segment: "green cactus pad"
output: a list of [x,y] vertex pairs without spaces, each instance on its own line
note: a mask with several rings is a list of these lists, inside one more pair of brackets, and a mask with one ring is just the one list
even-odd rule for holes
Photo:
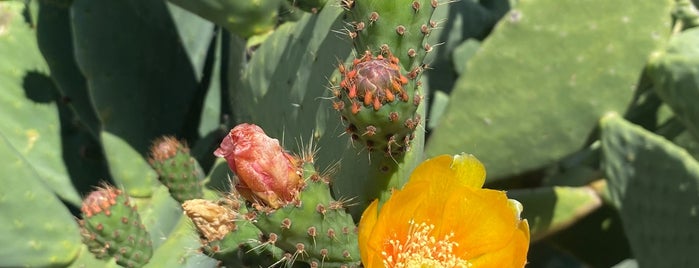
[[444,0],[396,0],[392,1],[378,0],[343,0],[340,5],[347,10],[349,16],[345,32],[354,40],[355,48],[359,53],[368,50],[377,55],[385,46],[392,51],[394,55],[400,59],[401,64],[405,70],[411,71],[416,68],[421,68],[425,55],[433,50],[434,44],[427,43],[426,38],[430,33],[441,21],[431,20],[432,15],[437,6],[441,4],[446,4]]
[[271,31],[277,23],[278,10],[281,6],[282,0],[249,1],[227,0],[197,0],[193,1],[185,0],[170,0],[175,4],[215,23],[238,35],[243,38],[248,38],[254,35],[262,34]]
[[151,259],[145,267],[159,268],[164,267],[194,268],[203,267],[216,267],[217,261],[211,258],[198,250],[200,243],[191,227],[189,220],[185,217],[181,217],[172,232],[167,236],[167,240],[155,250]]
[[25,4],[21,2],[14,2],[2,1],[0,5],[0,27],[3,29],[0,33],[0,87],[3,93],[0,102],[0,131],[9,142],[28,162],[46,184],[63,199],[75,205],[80,203],[80,196],[73,186],[62,158],[60,120],[57,106],[54,102],[57,98],[55,86],[49,77],[48,68],[37,47],[36,32],[30,25],[24,22],[23,15]]
[[589,187],[557,187],[538,188],[533,190],[512,190],[507,192],[508,197],[516,200],[522,203],[525,209],[522,213],[522,217],[528,220],[530,227],[531,237],[534,242],[550,234],[565,228],[569,226],[599,207],[602,203],[600,197]]
[[167,136],[155,140],[151,150],[149,162],[158,174],[159,179],[169,190],[174,199],[181,203],[186,200],[203,198],[202,182],[204,174],[198,162],[190,154],[187,146],[173,137]]
[[633,252],[641,267],[698,267],[699,261],[695,255],[699,246],[699,234],[697,208],[699,201],[699,163],[683,149],[659,136],[630,123],[616,114],[604,116],[600,122],[604,169],[608,178],[611,198],[619,209],[624,228]]
[[83,202],[82,210],[82,220],[79,221],[81,226],[83,239],[93,253],[99,258],[107,256],[113,257],[117,264],[126,267],[143,267],[150,259],[153,251],[151,238],[145,228],[135,207],[122,191],[107,185],[105,188],[99,188],[88,195]]
[[344,265],[357,266],[360,261],[356,228],[351,216],[345,212],[345,205],[343,201],[334,200],[331,196],[327,179],[319,176],[312,165],[307,163],[304,167],[304,177],[307,184],[300,194],[300,202],[286,206],[270,212],[258,211],[255,224],[271,243],[291,254],[291,260],[329,267]]
[[428,156],[466,151],[478,156],[488,169],[489,179],[496,179],[549,165],[561,157],[574,152],[584,145],[598,118],[607,111],[624,111],[631,99],[648,55],[664,43],[669,33],[670,18],[669,13],[674,1],[667,0],[643,2],[632,0],[615,1],[599,0],[584,1],[566,0],[523,0],[503,18],[467,65],[468,72],[458,79],[451,95],[449,106],[431,136],[426,147]]
[[[77,257],[81,247],[79,229],[68,209],[64,206],[49,186],[42,182],[38,173],[26,159],[12,146],[4,135],[0,134],[0,164],[0,168],[3,172],[3,187],[0,187],[0,210],[3,214],[0,218],[0,267],[34,267],[65,266],[71,263]],[[0,3],[0,12],[2,12],[3,3]]]
[[65,101],[75,112],[79,119],[87,128],[94,137],[98,137],[100,123],[92,104],[88,92],[86,79],[78,68],[75,58],[73,47],[73,39],[70,18],[70,10],[67,5],[58,5],[49,1],[39,1],[38,25],[36,31],[38,45],[51,71],[51,76],[55,82]]
[[111,173],[115,181],[119,186],[124,188],[127,193],[131,196],[138,197],[148,197],[152,195],[154,185],[157,185],[157,174],[150,166],[144,158],[131,146],[125,141],[119,137],[109,132],[103,131],[100,134]]
[[[92,1],[74,0],[71,6],[71,15],[75,56],[80,70],[87,79],[87,86],[93,105],[102,124],[102,130],[120,138],[145,157],[153,139],[166,134],[178,134],[184,131],[185,119],[191,109],[199,87],[196,69],[180,36],[166,2],[150,1],[105,1],[98,3]],[[196,132],[196,125],[187,130]],[[111,161],[112,155],[107,152],[106,157]],[[202,38],[208,42],[212,39]]]
[[699,40],[699,28],[693,28],[682,32],[672,37],[665,51],[655,53],[651,59],[647,70],[654,83],[654,88],[661,99],[672,108],[673,111],[695,137],[699,139],[699,106],[696,104],[699,99],[699,49],[696,45]]

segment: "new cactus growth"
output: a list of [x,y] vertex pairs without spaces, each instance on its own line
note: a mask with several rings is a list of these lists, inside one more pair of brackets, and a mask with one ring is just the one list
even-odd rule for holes
[[82,203],[82,218],[79,222],[83,240],[96,257],[100,258],[113,257],[116,263],[124,267],[142,267],[149,261],[152,255],[152,241],[141,220],[136,208],[122,191],[110,186],[105,186],[90,193]]
[[174,199],[181,203],[186,200],[202,198],[203,194],[202,185],[202,181],[204,174],[198,162],[190,155],[189,148],[184,144],[173,137],[165,136],[156,140],[151,148],[149,162],[157,172],[159,180],[167,187]]

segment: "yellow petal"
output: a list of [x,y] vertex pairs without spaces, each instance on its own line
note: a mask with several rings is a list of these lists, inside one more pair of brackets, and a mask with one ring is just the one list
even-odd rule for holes
[[[442,155],[426,160],[413,171],[408,185],[417,182],[425,182],[443,184],[444,188],[461,187],[465,187],[481,188],[485,181],[486,173],[483,164],[472,155],[466,154],[461,154],[456,156]],[[450,178],[447,182],[446,178]]]
[[525,220],[520,222],[516,231],[513,235],[509,244],[499,250],[490,252],[479,257],[470,260],[474,267],[484,268],[517,267],[523,267],[526,263],[530,237],[528,222]]
[[[366,263],[371,263],[371,259],[376,257],[376,249],[372,249],[368,246],[370,243],[370,239],[378,218],[378,200],[374,200],[367,208],[363,213],[359,225],[359,240],[361,259]],[[372,266],[367,266],[365,263],[365,267],[370,267]]]

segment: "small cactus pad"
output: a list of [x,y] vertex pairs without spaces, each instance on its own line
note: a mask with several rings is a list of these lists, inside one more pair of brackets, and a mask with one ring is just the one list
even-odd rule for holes
[[370,50],[377,53],[384,45],[392,50],[406,70],[412,70],[420,67],[426,54],[432,51],[434,44],[428,44],[426,38],[433,29],[438,26],[438,21],[430,20],[436,7],[440,4],[438,0],[395,0],[391,1],[379,0],[342,0],[341,5],[349,14],[348,28],[346,30],[350,38],[354,40],[356,51]]
[[106,185],[90,193],[83,202],[81,210],[83,219],[79,221],[82,231],[83,241],[98,258],[103,258],[107,256],[112,256],[118,264],[124,267],[142,267],[149,261],[152,255],[152,241],[140,219],[139,215],[127,196],[120,190]]
[[402,74],[399,59],[392,55],[391,51],[385,50],[376,56],[367,50],[361,58],[353,60],[351,66],[339,65],[339,71],[343,77],[338,88],[333,89],[335,98],[333,105],[335,109],[341,112],[343,120],[348,121],[347,133],[351,135],[352,139],[362,141],[369,152],[382,151],[390,155],[400,154],[408,150],[410,142],[413,138],[413,132],[420,123],[421,117],[415,113],[422,99],[416,89],[415,73]]
[[202,183],[201,182],[204,177],[204,174],[198,162],[190,155],[188,147],[173,137],[166,136],[156,140],[151,148],[149,162],[158,173],[160,182],[166,186],[174,199],[181,203],[187,200],[201,198],[203,197]]

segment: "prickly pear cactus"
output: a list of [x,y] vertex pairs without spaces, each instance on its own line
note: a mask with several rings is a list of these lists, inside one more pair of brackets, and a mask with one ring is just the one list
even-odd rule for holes
[[[454,165],[414,170],[427,156],[467,153],[481,159],[489,175],[484,188],[505,189],[514,202],[500,215],[518,218],[519,261],[526,259],[527,267],[546,267],[553,263],[568,267],[620,267],[624,265],[694,267],[695,228],[697,132],[695,44],[699,14],[693,0],[630,1],[516,0],[449,1],[445,0],[280,0],[258,1],[217,0],[169,1],[108,0],[28,0],[0,2],[0,170],[5,171],[0,196],[0,267],[382,267],[400,260],[380,258],[399,255],[421,262],[467,249],[480,228],[492,231],[498,225],[468,219],[469,208],[440,216],[430,214],[401,240],[401,223],[390,222],[397,214],[415,216],[406,202],[390,204],[392,197],[418,200],[435,187],[402,187],[411,178],[437,174],[439,178],[422,183],[441,183]],[[419,207],[465,200],[466,196],[438,192]],[[249,144],[232,138],[229,129],[245,125],[258,140]],[[474,224],[466,233],[445,234],[447,227]],[[477,265],[490,258],[483,257],[457,261]],[[385,253],[370,254],[382,245],[394,246]],[[392,254],[402,247],[417,255]],[[495,213],[493,203],[482,214]],[[538,242],[528,250],[527,241]],[[464,256],[480,249],[469,248]]]
[[81,209],[83,218],[80,222],[82,236],[90,251],[100,258],[113,257],[117,264],[126,267],[141,267],[148,263],[152,255],[153,249],[151,240],[132,201],[120,190],[110,186],[106,186],[92,192],[85,198]]

